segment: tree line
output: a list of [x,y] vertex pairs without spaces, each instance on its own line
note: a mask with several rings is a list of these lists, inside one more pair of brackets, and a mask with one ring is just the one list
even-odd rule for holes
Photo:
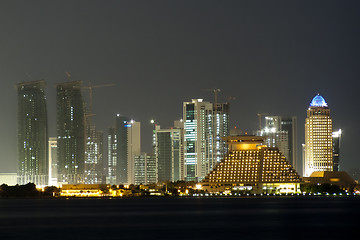
[[27,183],[29,184],[21,185],[9,186],[5,184],[0,185],[0,197],[42,197],[53,196],[53,193],[58,193],[59,189],[58,188],[53,186],[46,187],[45,186],[44,191],[39,191],[34,183]]

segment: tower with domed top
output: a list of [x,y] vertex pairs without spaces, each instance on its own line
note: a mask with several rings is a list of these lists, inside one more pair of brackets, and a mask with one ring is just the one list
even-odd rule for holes
[[332,141],[332,120],[330,116],[330,110],[324,98],[318,93],[312,100],[307,111],[307,116],[305,124],[305,156],[303,164],[303,176],[306,177],[310,176],[312,172],[319,171],[333,171]]

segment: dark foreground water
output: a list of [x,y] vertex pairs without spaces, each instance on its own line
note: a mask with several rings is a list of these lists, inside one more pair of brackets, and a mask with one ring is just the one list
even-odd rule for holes
[[265,197],[257,198],[142,198],[120,199],[0,199],[0,239],[112,239],[277,239],[360,239],[360,197]]

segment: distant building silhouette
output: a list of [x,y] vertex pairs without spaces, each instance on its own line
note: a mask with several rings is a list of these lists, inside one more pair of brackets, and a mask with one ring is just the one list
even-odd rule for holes
[[275,116],[265,115],[265,125],[262,129],[257,131],[256,134],[258,136],[265,136],[265,144],[269,147],[277,147],[280,151],[296,170],[297,166],[297,134],[296,117],[289,117]]
[[114,184],[129,184],[134,183],[135,179],[134,164],[134,158],[136,155],[140,155],[140,122],[133,121],[126,117],[117,114],[115,123],[115,127],[110,127],[108,135],[108,160],[107,183]]
[[157,125],[155,131],[156,146],[155,149],[156,160],[157,172],[158,181],[160,182],[184,180],[184,163],[183,140],[183,128],[178,128],[160,129],[160,125]]
[[73,81],[71,82],[67,82],[61,83],[56,85],[57,93],[57,136],[58,158],[58,182],[71,184],[84,183],[85,140],[85,112],[84,103],[81,92],[82,81]]
[[116,126],[115,131],[117,143],[116,154],[117,157],[116,162],[115,168],[116,184],[123,184],[128,182],[128,131],[127,133],[128,122],[131,120],[128,118],[117,114],[116,119]]
[[39,185],[48,185],[48,180],[49,169],[48,166],[48,133],[47,112],[45,92],[44,93],[45,83],[44,79],[39,81],[23,82],[16,85],[17,91],[18,113],[18,184],[26,184],[30,182]]

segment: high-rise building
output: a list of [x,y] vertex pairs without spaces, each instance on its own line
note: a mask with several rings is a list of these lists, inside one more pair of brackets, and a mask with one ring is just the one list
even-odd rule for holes
[[227,146],[221,137],[229,135],[229,103],[218,103],[214,104],[204,101],[201,99],[192,99],[192,102],[184,102],[183,107],[184,141],[184,148],[185,180],[188,181],[199,181],[204,178],[206,174],[210,172],[223,158],[227,151]]
[[297,135],[296,126],[296,117],[269,116],[265,116],[265,125],[263,129],[257,131],[256,134],[258,136],[265,136],[265,144],[270,147],[276,147],[283,153],[286,158],[292,165],[295,169],[297,166],[297,144],[296,139]]
[[107,172],[106,183],[113,185],[116,184],[116,180],[117,154],[117,150],[118,146],[117,139],[116,128],[114,127],[110,127],[108,132],[107,147],[107,157],[108,155]]
[[17,91],[18,113],[18,184],[26,184],[30,182],[34,183],[37,185],[48,185],[49,170],[48,163],[48,133],[47,112],[45,92],[45,83],[44,79],[39,81],[23,82],[16,85]]
[[134,158],[136,155],[140,155],[140,122],[130,121],[129,118],[117,114],[115,123],[115,127],[109,128],[108,141],[108,171],[107,182],[111,184],[129,184],[134,183],[135,179],[134,172]]
[[294,168],[298,171],[299,171],[298,167],[297,152],[297,118],[294,116],[290,117],[281,117],[281,129],[282,131],[286,131],[288,134],[288,148],[289,150],[287,159]]
[[48,149],[49,157],[49,186],[57,186],[58,184],[58,179],[57,177],[58,175],[57,151],[57,138],[55,137],[51,137],[50,136],[48,145],[49,151]]
[[131,120],[126,117],[122,116],[118,114],[116,117],[115,130],[117,144],[116,155],[117,160],[116,161],[115,173],[116,179],[116,184],[123,184],[128,182],[128,127],[131,126],[127,123]]
[[82,81],[71,81],[73,82],[68,82],[57,84],[56,88],[57,90],[57,135],[58,157],[58,182],[72,184],[83,183],[85,182],[84,173],[85,149],[85,112],[84,103],[81,92]]
[[140,155],[136,155],[134,158],[135,181],[134,179],[135,185],[156,183],[157,181],[156,160],[156,158],[154,154],[143,153]]
[[207,173],[213,168],[214,158],[213,145],[214,141],[213,126],[213,104],[209,102],[206,102],[201,99],[192,99],[192,102],[184,102],[183,107],[184,135],[184,153],[185,175],[185,181],[198,181],[204,178]]
[[305,126],[305,160],[303,166],[303,177],[309,177],[313,171],[333,171],[333,156],[332,127],[332,120],[330,116],[330,110],[325,100],[321,95],[317,94],[312,100],[309,107],[307,111],[307,116]]
[[213,112],[213,121],[214,145],[213,143],[214,149],[214,166],[222,160],[227,153],[227,146],[226,142],[222,139],[222,137],[227,136],[229,136],[230,132],[229,125],[229,103],[218,103],[214,103]]
[[184,168],[183,139],[183,129],[181,128],[160,129],[160,126],[157,126],[155,133],[156,143],[155,150],[158,182],[174,181],[183,180],[184,178]]
[[135,182],[135,164],[134,160],[136,155],[140,155],[141,151],[140,127],[140,122],[137,122],[133,120],[132,120],[128,123],[127,127],[128,143],[127,148],[128,146],[128,154],[127,158],[128,170],[128,179],[127,183],[130,184],[134,184]]
[[85,160],[84,171],[85,169],[85,184],[101,184],[105,183],[105,178],[103,162],[103,139],[104,135],[103,132],[97,130],[94,124],[87,125],[86,145]]
[[336,172],[340,171],[340,152],[341,140],[342,132],[340,128],[338,131],[332,133],[333,145],[333,171],[337,171]]

